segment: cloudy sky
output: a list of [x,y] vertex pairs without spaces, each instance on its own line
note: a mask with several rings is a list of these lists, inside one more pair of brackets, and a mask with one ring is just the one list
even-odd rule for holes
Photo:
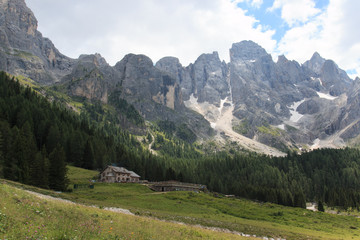
[[48,0],[26,0],[27,5],[31,8],[38,20],[39,31],[46,37],[50,38],[61,52],[70,57],[76,58],[81,54],[99,53],[112,65],[123,58],[127,53],[145,54],[155,62],[165,56],[176,56],[184,66],[195,61],[200,54],[218,51],[222,60],[229,61],[229,49],[232,43],[239,42],[243,40],[253,40],[266,49],[277,61],[277,56],[283,54],[289,59],[302,63],[310,58],[315,51],[319,52],[322,57],[334,60],[339,66],[347,71],[351,77],[360,76],[360,31],[358,25],[360,21],[360,0],[354,0],[171,0]]

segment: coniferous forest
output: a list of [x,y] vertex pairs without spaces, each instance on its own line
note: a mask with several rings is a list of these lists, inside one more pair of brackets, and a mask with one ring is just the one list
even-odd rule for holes
[[[256,200],[276,203],[289,206],[304,207],[307,201],[318,201],[330,206],[338,206],[346,208],[360,208],[360,151],[356,149],[323,149],[301,154],[290,153],[285,157],[270,157],[248,152],[234,153],[222,152],[215,154],[204,154],[194,148],[192,141],[183,141],[184,134],[189,135],[183,126],[176,126],[171,123],[160,122],[158,128],[165,133],[154,137],[162,156],[153,155],[133,136],[113,123],[109,122],[98,124],[86,114],[78,114],[66,108],[56,101],[50,101],[30,88],[21,86],[19,82],[10,78],[6,73],[0,72],[0,177],[40,187],[63,191],[67,189],[66,165],[69,164],[89,169],[99,170],[109,164],[115,164],[126,167],[136,172],[143,178],[151,181],[166,180],[175,180],[205,184],[209,190]],[[164,136],[174,140],[170,142],[164,140]],[[177,134],[170,129],[179,129]],[[146,137],[152,139],[151,134]]]

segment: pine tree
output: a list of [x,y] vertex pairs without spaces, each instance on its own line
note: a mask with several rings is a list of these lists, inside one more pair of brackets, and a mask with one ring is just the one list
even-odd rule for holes
[[62,146],[58,145],[57,146],[49,156],[49,187],[54,190],[60,191],[64,191],[67,189],[68,183],[67,174],[67,170],[65,162],[66,156]]
[[34,135],[30,125],[28,121],[26,121],[20,131],[21,139],[21,150],[23,153],[22,157],[19,161],[19,167],[21,170],[21,176],[20,181],[24,183],[30,183],[30,167],[37,151],[37,148]]
[[320,199],[318,202],[318,211],[323,212],[325,211],[323,203]]
[[68,161],[75,164],[75,166],[82,167],[83,165],[84,142],[84,140],[82,136],[83,133],[79,130],[75,130],[71,135],[68,141]]
[[59,129],[57,125],[52,125],[49,130],[49,132],[47,136],[46,141],[47,152],[51,153],[58,144],[59,144],[60,140],[60,133]]
[[33,163],[30,169],[30,180],[31,178],[30,184],[31,184],[38,187],[45,188],[49,188],[49,161],[47,157],[46,156],[46,150],[44,146],[42,150],[42,151],[36,153]]
[[176,180],[176,174],[174,170],[170,167],[170,168],[167,169],[165,176],[165,180]]
[[2,133],[0,130],[0,178],[3,178],[4,176],[4,171],[3,173],[4,167],[4,161],[3,146],[3,140]]
[[93,147],[92,146],[91,141],[92,140],[88,139],[85,145],[83,156],[83,167],[87,169],[93,169],[94,167],[94,163],[95,163]]
[[15,181],[20,181],[21,177],[20,168],[19,169],[20,164],[23,160],[24,156],[22,149],[22,144],[21,137],[19,129],[16,126],[11,129],[11,136],[12,136],[9,140],[12,142],[9,144],[9,148],[6,158],[5,156],[4,167],[4,178]]

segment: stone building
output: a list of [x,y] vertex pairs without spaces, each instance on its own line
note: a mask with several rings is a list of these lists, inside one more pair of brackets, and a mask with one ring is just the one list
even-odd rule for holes
[[121,183],[135,183],[139,182],[140,176],[135,173],[135,172],[127,170],[126,168],[120,167],[111,166],[107,166],[100,174],[100,180],[101,182],[114,183],[118,182]]

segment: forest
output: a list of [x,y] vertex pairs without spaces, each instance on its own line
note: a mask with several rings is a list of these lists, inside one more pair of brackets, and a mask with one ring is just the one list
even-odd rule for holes
[[[66,164],[89,169],[100,170],[110,164],[127,167],[149,181],[174,180],[205,184],[209,190],[225,194],[231,194],[250,199],[304,208],[307,201],[318,201],[330,206],[360,209],[360,151],[356,149],[323,149],[301,154],[290,153],[285,157],[271,157],[249,152],[220,152],[206,155],[194,146],[192,134],[182,125],[176,126],[170,122],[152,123],[156,126],[155,147],[161,154],[157,156],[150,153],[137,138],[111,121],[102,121],[100,125],[92,116],[97,114],[78,114],[56,101],[52,101],[28,87],[24,87],[15,79],[1,71],[0,76],[0,177],[40,187],[63,191],[67,190]],[[132,116],[136,116],[136,123],[142,123],[134,109],[118,99],[117,103]],[[102,106],[97,105],[91,111],[103,111]],[[153,137],[149,134],[143,138],[149,140]]]

